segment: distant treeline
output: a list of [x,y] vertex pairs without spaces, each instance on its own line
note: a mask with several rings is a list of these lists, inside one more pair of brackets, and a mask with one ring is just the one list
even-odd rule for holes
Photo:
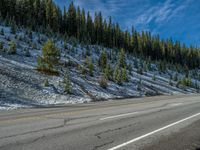
[[93,44],[99,44],[107,47],[114,48],[124,48],[128,52],[141,57],[152,60],[164,61],[172,64],[176,64],[186,66],[191,69],[198,68],[200,67],[200,52],[198,48],[192,46],[188,47],[184,44],[182,44],[178,41],[174,42],[172,39],[162,40],[160,39],[159,35],[153,35],[149,32],[145,32],[139,33],[133,27],[131,33],[127,30],[123,31],[120,27],[118,23],[113,23],[112,18],[107,19],[103,18],[101,12],[96,12],[93,20],[90,12],[85,12],[85,9],[76,8],[72,2],[67,10],[65,6],[63,10],[51,0],[0,0],[0,17],[5,21],[14,23],[19,26],[28,27],[34,30],[44,29],[49,32],[62,34],[68,37],[74,37],[81,42]]

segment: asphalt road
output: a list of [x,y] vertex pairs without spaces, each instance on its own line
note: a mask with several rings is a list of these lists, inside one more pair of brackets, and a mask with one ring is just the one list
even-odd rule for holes
[[200,95],[181,95],[177,96],[163,96],[147,98],[121,100],[84,104],[70,105],[54,107],[33,109],[24,109],[9,111],[4,111],[0,112],[0,150],[105,150],[112,150],[119,149],[128,150],[139,149],[143,150],[172,149],[183,149],[187,150],[191,149],[198,150],[200,147]]

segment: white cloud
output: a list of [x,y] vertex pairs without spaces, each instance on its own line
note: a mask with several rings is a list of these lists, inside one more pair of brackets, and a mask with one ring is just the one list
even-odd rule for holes
[[167,0],[163,3],[157,3],[157,5],[151,6],[153,5],[146,4],[146,9],[138,15],[138,17],[127,20],[126,24],[128,25],[132,24],[136,26],[137,27],[144,28],[148,28],[148,25],[153,22],[154,23],[157,25],[164,23],[162,22],[168,23],[166,22],[173,18],[178,16],[180,12],[184,10],[189,4],[192,1],[190,0],[182,0],[178,2],[176,2],[172,0]]
[[122,7],[119,5],[123,4],[123,1],[121,0],[118,1],[114,0],[109,0],[108,2],[104,2],[101,0],[76,0],[74,1],[75,5],[79,6],[83,8],[89,8],[90,12],[93,14],[97,11],[101,11],[104,15],[105,17],[112,16],[112,14],[118,11],[119,7]]

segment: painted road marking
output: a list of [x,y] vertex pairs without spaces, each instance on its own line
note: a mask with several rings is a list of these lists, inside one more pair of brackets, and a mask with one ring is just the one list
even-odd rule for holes
[[182,103],[175,103],[170,105],[170,106],[174,107],[179,106],[184,104]]
[[104,120],[117,118],[131,115],[136,114],[139,112],[134,112],[132,113],[121,114],[119,115],[111,116],[103,118],[100,118],[100,120]]
[[181,120],[168,125],[161,128],[153,131],[151,132],[136,138],[121,144],[112,148],[108,149],[109,150],[116,150],[123,147],[133,143],[149,136],[159,132],[166,129],[181,123],[193,118],[199,116],[200,114],[200,113],[198,113],[196,114]]

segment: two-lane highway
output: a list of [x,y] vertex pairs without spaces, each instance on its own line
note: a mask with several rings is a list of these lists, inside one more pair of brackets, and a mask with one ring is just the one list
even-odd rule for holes
[[[111,101],[95,103],[68,105],[61,107],[30,109],[25,109],[9,111],[4,111],[0,112],[0,149],[3,150],[70,150],[96,150],[101,149],[105,150],[128,149],[161,149],[153,145],[159,145],[159,140],[166,147],[171,145],[167,142],[166,138],[171,136],[180,135],[180,131],[187,128],[188,135],[193,133],[188,128],[194,124],[198,124],[200,120],[200,95],[180,95],[178,96],[162,96],[147,98],[131,99]],[[199,130],[199,139],[200,137],[200,127],[195,127],[197,133]],[[183,143],[185,149],[187,149],[187,145]],[[176,149],[176,144],[172,148]],[[181,135],[185,138],[187,135]],[[180,146],[180,143],[176,143]]]

